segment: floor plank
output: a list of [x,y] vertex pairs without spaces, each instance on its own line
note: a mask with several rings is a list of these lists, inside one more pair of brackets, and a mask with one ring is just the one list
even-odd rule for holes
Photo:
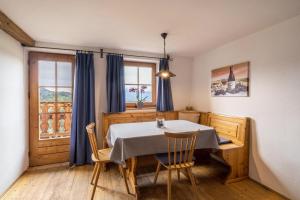
[[[2,198],[2,200],[29,200],[33,199],[38,200],[79,200],[90,199],[92,187],[89,183],[92,175],[93,166],[82,166],[71,168],[65,165],[48,168],[37,168],[31,169],[22,175]],[[222,185],[220,177],[224,172],[224,168],[220,165],[213,163],[202,164],[193,168],[193,172],[198,182],[197,189],[197,193],[195,193],[188,179],[182,173],[180,182],[177,179],[177,173],[172,173],[172,195],[174,200],[193,200],[197,199],[202,200],[250,200],[254,199],[259,200],[280,200],[284,198],[249,179],[236,183],[226,185]],[[122,179],[116,166],[111,166],[106,172],[101,172],[98,185],[94,199],[109,200],[132,200],[136,199],[132,195],[128,195]],[[141,199],[152,200],[163,199],[167,199],[167,175],[166,171],[161,171],[157,180],[157,184],[153,184],[155,166],[152,168],[144,169],[139,172],[138,181]]]

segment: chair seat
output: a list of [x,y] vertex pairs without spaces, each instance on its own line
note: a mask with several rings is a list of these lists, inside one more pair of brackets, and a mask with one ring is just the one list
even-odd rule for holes
[[98,150],[99,160],[95,158],[94,154],[92,154],[92,160],[95,162],[102,162],[107,163],[105,162],[110,162],[110,156],[112,149],[113,148],[104,148],[106,149],[102,149]]
[[219,146],[220,145],[225,144],[229,144],[233,142],[229,139],[219,136],[218,139]]
[[[161,154],[156,154],[155,157],[159,162],[165,165],[169,165],[168,153],[159,153]],[[177,165],[180,161],[180,152],[177,152],[176,157],[176,163]],[[171,153],[171,164],[174,164],[174,153]],[[183,163],[184,156],[184,152],[182,152],[182,161]],[[194,155],[192,159],[194,162],[195,158]]]

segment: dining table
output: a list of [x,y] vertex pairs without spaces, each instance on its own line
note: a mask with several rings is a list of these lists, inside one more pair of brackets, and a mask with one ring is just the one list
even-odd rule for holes
[[167,139],[164,134],[165,132],[180,133],[198,131],[195,149],[219,149],[218,136],[214,128],[185,120],[165,120],[163,127],[158,128],[156,121],[127,123],[111,124],[108,129],[106,138],[108,144],[112,149],[110,156],[111,161],[122,164],[127,168],[127,176],[132,187],[134,195],[138,198],[138,189],[136,172],[137,164],[137,157],[149,155],[154,155],[160,153],[168,153]]

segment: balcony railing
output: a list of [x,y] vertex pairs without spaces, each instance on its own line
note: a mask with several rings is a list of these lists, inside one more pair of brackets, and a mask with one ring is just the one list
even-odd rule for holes
[[39,139],[41,140],[54,139],[66,138],[70,137],[71,124],[72,116],[72,103],[68,102],[40,102],[39,119]]

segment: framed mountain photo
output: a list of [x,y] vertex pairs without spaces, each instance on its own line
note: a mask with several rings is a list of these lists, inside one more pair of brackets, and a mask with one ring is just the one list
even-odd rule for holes
[[211,75],[211,95],[214,97],[225,97],[230,96],[245,97],[249,96],[249,62],[244,62],[242,63],[236,64],[212,70]]

